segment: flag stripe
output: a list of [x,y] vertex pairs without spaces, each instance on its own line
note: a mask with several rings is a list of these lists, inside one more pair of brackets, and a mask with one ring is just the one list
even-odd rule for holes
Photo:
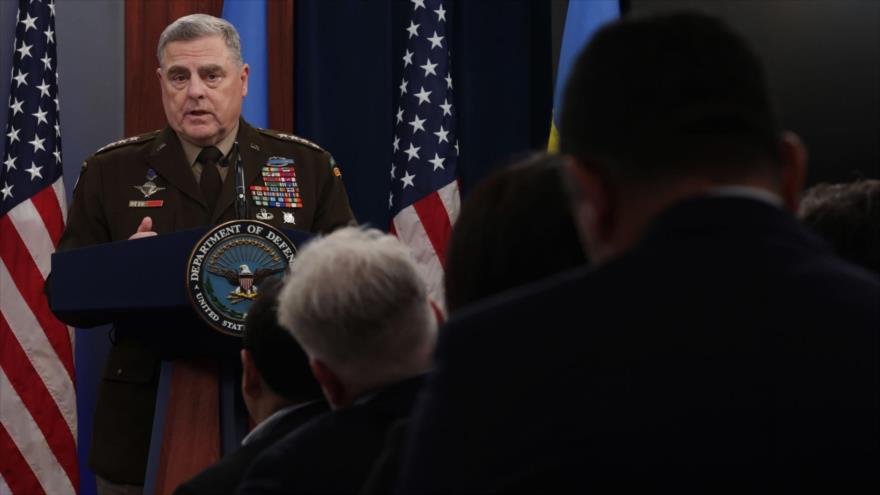
[[[70,426],[70,417],[63,414],[62,409],[69,411],[74,404],[69,404],[54,386],[51,391],[45,383],[29,382],[45,376],[45,372],[41,373],[35,367],[28,354],[16,339],[15,333],[10,327],[5,318],[0,313],[0,342],[3,342],[4,348],[0,350],[0,365],[5,371],[10,380],[46,437],[50,439],[53,444],[65,445],[69,442],[73,446],[75,443]],[[67,424],[67,429],[61,429],[56,433],[53,421],[60,420]]]
[[26,355],[27,359],[36,371],[42,383],[31,385],[34,389],[42,386],[47,388],[55,399],[56,406],[64,417],[65,422],[71,431],[71,436],[76,437],[76,401],[71,393],[73,384],[43,333],[30,331],[38,323],[21,298],[21,294],[14,287],[6,285],[9,281],[9,273],[4,263],[0,263],[0,285],[7,287],[0,299],[0,319],[3,323],[1,338],[5,345],[19,345]]
[[44,220],[46,218],[56,218],[60,223],[60,215],[48,213],[44,215],[36,203],[38,197],[43,198],[42,202],[47,202],[46,198],[54,202],[54,195],[51,188],[46,188],[36,195],[29,201],[22,202],[10,211],[8,215],[24,246],[30,255],[32,260],[39,271],[42,279],[46,279],[51,270],[51,255],[54,250],[55,244]]
[[436,193],[429,195],[414,203],[413,205],[436,255],[441,265],[445,268],[445,260],[446,246],[451,230],[451,225],[449,215],[439,195]]
[[[39,192],[30,199],[34,207],[42,219],[42,222],[38,222],[34,224],[35,227],[48,233],[51,243],[45,253],[49,259],[52,252],[60,239],[64,229],[64,221],[56,192],[55,184],[62,183],[62,192],[63,190],[63,178],[59,178],[50,188],[46,188]],[[23,238],[26,238],[22,232],[21,224],[13,214],[16,209],[13,209],[10,213],[16,226]],[[33,255],[34,250],[30,243],[26,244]],[[46,279],[47,272],[43,273],[43,268],[41,265],[41,271]]]
[[404,243],[408,245],[413,256],[417,263],[417,267],[426,285],[428,293],[432,300],[445,310],[445,299],[443,289],[443,279],[444,269],[424,228],[413,206],[409,206],[401,211],[394,219],[394,230],[396,234]]
[[3,461],[0,465],[0,495],[7,493],[36,494],[44,494],[45,492],[42,488],[39,481],[34,475],[9,435],[3,424],[0,424],[0,450],[3,454]]
[[[29,327],[21,325],[33,324],[23,317],[17,321],[9,321],[6,317],[8,313],[4,311],[0,316],[0,341],[8,348],[0,349],[0,362],[14,382],[27,389],[22,397],[46,393],[38,398],[42,399],[32,403],[41,405],[32,409],[36,415],[51,415],[52,419],[58,419],[54,413],[58,413],[67,425],[69,431],[67,436],[73,442],[76,435],[76,403],[69,391],[74,384],[64,378],[61,367],[57,363],[58,358],[47,345],[46,339],[20,329]],[[44,411],[41,407],[48,407],[51,403],[44,398],[50,398],[55,411]],[[39,378],[40,382],[29,385],[26,379],[34,379]],[[43,432],[50,431],[44,427]],[[4,265],[0,264],[0,270]]]
[[445,186],[438,191],[438,194],[444,206],[451,224],[454,224],[459,214],[460,206],[460,190],[458,180],[456,180]]
[[0,313],[0,341],[4,345],[0,351],[0,368],[4,371],[12,389],[16,392],[49,445],[55,453],[58,460],[67,474],[76,476],[76,444],[67,418],[63,417],[58,405],[57,394],[52,394],[46,387],[25,352],[15,339],[14,334],[7,322]]
[[3,285],[9,284],[9,287],[17,287],[27,305],[39,324],[65,368],[71,383],[74,379],[73,358],[69,332],[64,324],[57,320],[51,312],[48,306],[48,302],[43,291],[44,279],[33,260],[24,247],[24,242],[12,224],[10,215],[0,217],[0,230],[3,234],[4,242],[0,243],[0,259],[6,266],[12,279],[4,281]]
[[52,494],[66,494],[75,493],[74,484],[78,478],[78,472],[70,473],[60,466],[51,447],[47,443],[45,438],[35,423],[17,394],[10,386],[9,382],[4,370],[0,367],[0,396],[4,397],[0,405],[0,418],[14,445],[26,461],[31,470],[45,492]]
[[61,178],[54,183],[52,187],[55,193],[57,203],[59,207],[62,219],[62,224],[66,226],[67,214],[67,207],[66,192],[62,176]]
[[[1,473],[0,474],[0,495],[12,495],[12,492]],[[3,447],[1,443],[0,445],[0,449],[4,448]],[[2,428],[2,425],[0,425],[0,428]]]

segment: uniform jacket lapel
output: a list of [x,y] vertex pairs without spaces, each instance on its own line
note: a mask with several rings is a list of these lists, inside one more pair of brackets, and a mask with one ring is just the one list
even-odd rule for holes
[[147,163],[162,177],[168,181],[171,185],[203,206],[207,208],[200,189],[194,177],[192,169],[187,162],[185,155],[179,140],[171,128],[167,126],[155,141],[153,148],[147,156]]
[[[237,138],[244,170],[246,194],[248,186],[253,184],[258,180],[262,166],[267,163],[269,156],[268,151],[259,132],[241,119]],[[233,207],[235,195],[235,161],[234,150],[230,157],[229,168],[221,195],[218,200],[218,205],[211,219],[211,224],[216,224],[228,209]]]

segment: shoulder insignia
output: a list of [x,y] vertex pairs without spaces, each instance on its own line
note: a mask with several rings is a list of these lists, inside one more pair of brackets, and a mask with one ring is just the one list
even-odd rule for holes
[[329,165],[332,172],[335,177],[341,177],[341,171],[338,165],[332,155],[330,156]]
[[161,132],[159,130],[144,134],[126,138],[107,144],[96,151],[95,154],[99,154],[119,147],[131,144],[143,142],[153,139]]
[[258,131],[265,135],[278,139],[295,142],[322,152],[326,151],[316,143],[295,135],[277,132],[269,129],[258,128]]

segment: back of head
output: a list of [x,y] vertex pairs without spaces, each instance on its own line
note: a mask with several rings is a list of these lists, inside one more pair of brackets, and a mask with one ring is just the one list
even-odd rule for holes
[[586,262],[586,256],[577,234],[570,205],[562,182],[561,161],[558,157],[540,154],[492,175],[471,192],[462,205],[461,211],[452,232],[446,259],[445,286],[447,307],[450,312],[497,293],[538,280]]
[[268,281],[260,286],[260,294],[249,310],[245,319],[245,329],[243,337],[243,348],[249,352],[265,383],[278,394],[288,400],[298,401],[321,397],[321,389],[311,372],[306,354],[292,336],[278,324],[277,313],[277,297],[281,287],[280,282]]
[[804,194],[798,214],[801,220],[831,244],[837,254],[846,259],[880,274],[880,180],[870,179],[850,183],[834,184],[819,184],[807,190]]
[[284,327],[290,330],[310,356],[332,367],[337,375],[361,388],[375,388],[427,371],[436,333],[436,323],[427,295],[426,289],[408,249],[397,238],[373,229],[346,227],[307,243],[292,264],[290,274],[280,295],[279,320]]
[[560,120],[560,145],[562,151],[618,180],[636,181],[696,174],[725,179],[754,172],[751,168],[778,161],[779,127],[771,103],[761,63],[746,43],[719,20],[696,13],[681,13],[654,17],[630,18],[606,26],[597,33],[579,57],[567,84]]

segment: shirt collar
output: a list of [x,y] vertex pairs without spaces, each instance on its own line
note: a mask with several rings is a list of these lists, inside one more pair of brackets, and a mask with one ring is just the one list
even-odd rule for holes
[[711,196],[722,197],[735,197],[746,198],[764,202],[777,207],[782,208],[784,204],[780,196],[764,189],[755,187],[738,185],[726,186],[710,189],[707,193]]
[[[234,128],[218,143],[214,145],[221,151],[223,157],[226,157],[230,152],[237,137],[239,126],[239,121],[236,121]],[[203,148],[187,141],[183,139],[179,139],[181,143],[184,153],[190,166],[194,165],[199,154]]]
[[257,439],[265,433],[272,426],[280,422],[282,418],[288,414],[305,407],[316,403],[319,400],[315,400],[293,405],[280,409],[258,424],[242,439],[241,445],[243,446]]

